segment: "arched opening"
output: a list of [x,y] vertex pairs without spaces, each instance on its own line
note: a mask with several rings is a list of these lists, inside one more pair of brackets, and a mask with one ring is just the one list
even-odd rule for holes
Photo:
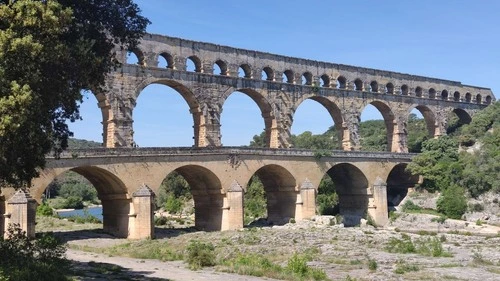
[[416,86],[415,93],[416,97],[422,97],[422,92],[423,92],[422,88],[418,86],[417,88]]
[[378,93],[379,89],[378,88],[378,82],[376,81],[372,81],[370,84],[370,92]]
[[469,124],[472,120],[471,116],[464,110],[459,108],[457,108],[450,112],[450,113],[447,117],[446,133],[449,135],[452,135],[456,133],[459,128],[466,124]]
[[344,132],[342,126],[343,120],[341,112],[337,105],[324,97],[318,96],[314,96],[302,101],[297,107],[293,116],[293,122],[291,128],[292,137],[291,138],[292,146],[296,148],[313,149],[325,149],[329,150],[342,148],[342,141]]
[[428,97],[431,99],[435,99],[436,97],[436,90],[432,88],[430,88],[428,92]]
[[460,93],[461,92],[455,91],[453,97],[454,97],[454,101],[458,101],[456,102],[460,101]]
[[126,59],[126,63],[129,64],[144,65],[144,57],[141,51],[137,49],[135,50],[130,50],[127,52]]
[[347,79],[345,77],[341,76],[340,75],[337,79],[337,88],[340,89],[346,89],[347,85]]
[[212,72],[216,75],[221,75],[226,76],[228,73],[227,65],[224,61],[220,60],[217,60],[214,64],[214,72]]
[[265,98],[261,94],[254,90],[250,89],[239,89],[228,96],[224,102],[221,115],[221,141],[224,146],[248,146],[254,137],[265,133],[264,142],[266,147],[270,147],[270,143],[272,120],[272,108]]
[[361,117],[361,122],[359,126],[359,132],[361,147],[362,150],[367,151],[393,151],[392,147],[392,143],[394,127],[394,115],[388,105],[380,101],[373,101],[364,108]]
[[320,77],[320,86],[323,87],[330,87],[331,83],[330,81],[330,77],[328,75],[324,74]]
[[[408,135],[409,133],[408,142],[410,152],[420,152],[421,148],[421,142],[429,138],[434,138],[436,133],[436,122],[434,113],[427,106],[420,105],[411,109],[410,114],[409,112],[410,118],[412,113],[415,115],[415,128],[408,128]],[[423,134],[421,130],[421,121],[417,121],[423,117],[427,131],[427,134]],[[411,138],[414,138],[415,147],[412,151],[410,142]],[[414,131],[419,133],[411,133]],[[415,136],[410,136],[413,134]]]
[[424,141],[430,138],[429,133],[426,122],[421,112],[417,109],[413,108],[408,117],[407,128],[406,126],[407,134],[407,140],[408,152],[413,153],[417,153],[421,152],[423,140]]
[[174,61],[173,56],[168,53],[164,53],[166,52],[162,53],[161,53],[158,58],[158,66],[159,68],[163,68],[174,69]]
[[166,176],[158,190],[158,194],[156,200],[157,207],[163,209],[166,213],[160,213],[162,218],[156,221],[169,222],[173,226],[177,226],[182,228],[191,226],[192,215],[194,214],[194,227],[199,230],[210,231],[217,231],[221,230],[222,224],[223,201],[222,186],[217,176],[207,168],[196,165],[188,165],[177,168]]
[[80,148],[75,146],[74,139],[83,140],[89,142],[93,142],[102,146],[107,146],[107,121],[112,119],[112,112],[109,107],[109,102],[107,102],[106,96],[103,94],[94,95],[94,93],[90,91],[83,91],[82,94],[83,98],[81,103],[79,103],[79,110],[81,119],[74,122],[68,122],[68,127],[71,132],[73,132],[73,138],[69,140],[68,145],[69,148]]
[[475,100],[475,101],[477,104],[481,104],[482,102],[482,96],[479,94],[477,94]]
[[407,165],[406,163],[402,163],[396,165],[391,171],[388,176],[387,181],[387,194],[388,210],[391,211],[395,210],[406,196],[409,190],[415,187],[419,182],[419,175],[413,175],[406,170]]
[[305,85],[312,85],[312,78],[313,78],[311,73],[309,72],[305,72],[302,76],[302,84]]
[[472,98],[472,97],[470,93],[466,93],[465,98],[466,102],[470,103]]
[[197,102],[194,96],[187,88],[176,82],[168,80],[163,80],[147,86],[138,95],[133,112],[133,134],[134,141],[133,146],[148,147],[161,147],[184,146],[198,146],[199,129],[201,113]]
[[294,73],[290,70],[285,70],[283,73],[282,81],[288,83],[293,84],[294,82]]
[[264,67],[262,72],[261,77],[263,80],[272,81],[274,81],[274,71],[269,67]]
[[441,93],[441,99],[444,100],[448,100],[448,92],[447,90],[443,90]]
[[354,90],[359,91],[363,91],[363,84],[362,80],[358,78],[358,80],[357,78],[354,82],[354,88],[355,86]]
[[492,100],[491,96],[487,95],[489,96],[486,96],[486,100],[485,98],[486,104],[489,104],[487,105],[491,104]]
[[193,72],[202,72],[201,64],[201,60],[197,57],[195,56],[191,56],[186,59],[186,71]]
[[335,190],[338,196],[338,212],[343,218],[343,222],[345,226],[355,226],[360,224],[361,218],[366,218],[369,198],[368,193],[368,181],[362,171],[352,164],[345,163],[341,163],[335,165],[327,171],[327,175],[331,178]]
[[[68,170],[58,175],[46,188],[44,192],[45,201],[50,206],[55,209],[60,217],[78,217],[82,219],[74,221],[92,222],[90,228],[100,228],[102,225],[103,231],[117,237],[127,238],[129,234],[129,225],[130,201],[125,184],[120,179],[110,172],[101,168],[90,166],[83,166]],[[76,209],[73,211],[58,211],[56,209]]]
[[[280,225],[288,223],[290,220],[295,218],[296,205],[298,192],[295,189],[296,185],[296,181],[292,174],[284,168],[278,165],[270,164],[272,165],[267,165],[257,170],[254,175],[259,179],[265,192],[265,198],[267,210],[267,221],[269,224]],[[253,183],[250,179],[249,185]]]
[[247,64],[241,64],[238,70],[238,77],[245,78],[252,78],[251,69],[251,67]]
[[409,96],[409,87],[405,84],[401,86],[401,95],[407,96],[408,94]]
[[386,86],[386,93],[389,94],[394,94],[394,85],[391,83],[387,83]]

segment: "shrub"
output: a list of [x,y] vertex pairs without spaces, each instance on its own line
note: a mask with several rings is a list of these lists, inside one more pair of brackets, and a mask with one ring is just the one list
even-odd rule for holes
[[318,213],[321,215],[335,215],[334,211],[335,207],[338,203],[338,196],[335,192],[330,194],[318,194],[316,199],[317,203]]
[[409,200],[403,204],[402,209],[403,212],[413,211],[417,211],[422,210],[422,207],[419,206],[414,203],[413,201]]
[[307,265],[308,257],[301,255],[295,253],[288,261],[287,265],[285,270],[291,273],[299,278],[299,280],[304,280],[304,279],[308,280],[312,279],[315,280],[328,280],[326,274],[323,270],[319,269],[313,268]]
[[168,217],[160,216],[154,218],[154,224],[157,226],[164,226],[166,225],[170,227],[172,226],[172,223]]
[[192,240],[186,249],[187,254],[186,257],[186,261],[188,264],[190,269],[195,270],[208,266],[215,266],[215,249],[212,243],[206,243],[194,240]]
[[378,267],[377,261],[373,259],[369,259],[368,263],[368,267],[371,271],[375,271]]
[[69,263],[64,257],[66,249],[64,245],[50,233],[44,233],[35,239],[28,238],[18,225],[9,225],[7,232],[8,239],[4,239],[0,237],[0,280],[5,279],[13,281],[20,280],[56,280],[69,280],[65,275],[67,273]]
[[443,191],[437,202],[437,207],[438,211],[453,219],[460,219],[467,209],[467,204],[465,196],[465,192],[464,189],[456,185],[452,185]]
[[54,215],[54,211],[53,210],[48,204],[44,203],[41,204],[41,205],[37,207],[36,213],[37,215],[46,216],[52,216]]
[[72,209],[83,209],[84,207],[83,200],[81,197],[75,196],[71,196],[67,198],[66,198],[63,204],[63,208]]
[[480,203],[474,203],[469,206],[470,211],[476,212],[480,212],[484,211],[484,206]]
[[182,200],[181,199],[176,197],[173,195],[168,195],[167,198],[165,205],[165,210],[170,213],[173,214],[180,214],[184,205]]

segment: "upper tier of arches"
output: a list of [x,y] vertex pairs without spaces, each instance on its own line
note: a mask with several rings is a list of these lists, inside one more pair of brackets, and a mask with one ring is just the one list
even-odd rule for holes
[[[165,67],[172,70],[191,71],[200,73],[249,79],[270,81],[321,88],[333,88],[367,92],[384,95],[397,95],[457,102],[483,104],[489,104],[496,100],[490,89],[463,85],[459,82],[365,68],[302,59],[205,43],[164,36],[147,34],[139,47],[131,51],[137,58],[137,64],[150,67]],[[126,54],[121,58],[125,62]]]

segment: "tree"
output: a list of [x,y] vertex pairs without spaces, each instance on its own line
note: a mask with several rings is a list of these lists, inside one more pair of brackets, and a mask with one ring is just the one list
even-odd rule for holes
[[68,137],[72,135],[65,121],[74,121],[80,118],[78,105],[82,100],[82,90],[99,90],[104,83],[106,74],[119,65],[114,52],[115,45],[134,50],[150,21],[140,15],[140,8],[130,0],[0,0],[0,186],[9,186],[19,187],[28,185],[31,179],[38,175],[37,169],[45,165],[45,155],[53,149],[58,152],[66,147]]

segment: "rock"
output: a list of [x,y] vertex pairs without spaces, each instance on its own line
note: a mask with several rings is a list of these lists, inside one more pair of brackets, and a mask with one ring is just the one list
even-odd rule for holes
[[335,216],[328,216],[324,215],[326,216],[314,216],[312,219],[312,221],[316,222],[316,224],[323,225],[334,225],[336,224],[336,220]]

